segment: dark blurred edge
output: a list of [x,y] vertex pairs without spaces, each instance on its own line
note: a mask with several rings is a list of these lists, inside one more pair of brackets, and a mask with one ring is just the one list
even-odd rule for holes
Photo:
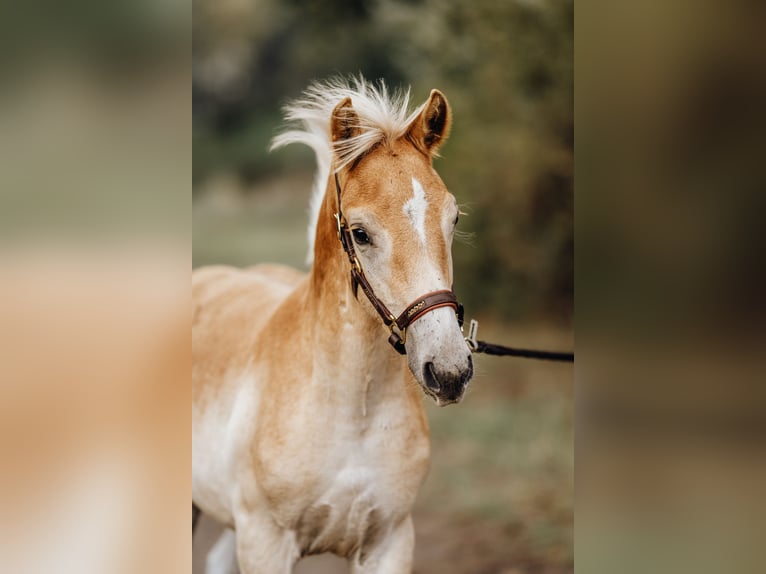
[[576,217],[575,262],[577,356],[577,567],[583,572],[762,572],[766,561],[762,542],[764,507],[762,492],[766,430],[766,392],[764,372],[766,257],[763,216],[766,211],[766,122],[763,111],[766,100],[766,4],[744,0],[705,2],[578,2],[575,21]]

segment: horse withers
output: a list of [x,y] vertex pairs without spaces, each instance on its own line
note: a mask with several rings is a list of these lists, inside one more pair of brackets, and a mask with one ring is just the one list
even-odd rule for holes
[[430,447],[427,422],[422,402],[423,392],[441,406],[460,401],[473,372],[471,353],[463,338],[452,293],[451,244],[458,216],[458,205],[432,166],[432,159],[448,135],[452,113],[444,95],[435,89],[417,110],[408,113],[409,92],[390,94],[382,82],[375,86],[359,78],[315,84],[285,110],[295,128],[275,138],[274,148],[297,142],[313,147],[318,165],[311,207],[309,273],[273,264],[243,270],[224,267],[200,267],[192,275],[193,307],[193,504],[234,530],[238,567],[243,574],[289,574],[300,556],[329,552],[348,559],[353,573],[402,574],[411,572],[414,538],[411,510],[429,466]]

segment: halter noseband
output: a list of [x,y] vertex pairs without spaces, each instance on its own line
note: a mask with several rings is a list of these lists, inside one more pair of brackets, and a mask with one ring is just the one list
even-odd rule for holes
[[338,237],[351,265],[351,283],[354,296],[358,298],[358,287],[361,286],[364,293],[389,330],[390,334],[388,341],[395,350],[402,355],[406,354],[406,330],[416,320],[432,310],[442,307],[449,306],[455,310],[460,327],[463,325],[463,308],[452,290],[440,290],[423,295],[408,305],[397,318],[375,294],[365,275],[360,262],[355,252],[352,235],[341,209],[341,189],[337,173],[335,173],[335,182],[337,194],[337,203],[338,211],[334,214],[337,224]]

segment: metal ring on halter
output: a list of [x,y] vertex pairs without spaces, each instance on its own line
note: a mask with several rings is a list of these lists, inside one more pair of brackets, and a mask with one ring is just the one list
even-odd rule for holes
[[334,216],[335,219],[337,224],[337,235],[338,239],[342,241],[342,228],[343,226],[341,222],[341,217],[339,213],[335,213]]
[[397,327],[395,320],[389,326],[389,328],[391,335],[398,335],[403,345],[406,344],[407,337],[406,336],[407,332],[407,328],[399,329],[399,333],[396,333],[394,329]]
[[478,321],[472,318],[469,325],[469,334],[465,338],[465,340],[472,352],[475,352],[478,348],[478,343],[476,339],[477,334],[478,330]]

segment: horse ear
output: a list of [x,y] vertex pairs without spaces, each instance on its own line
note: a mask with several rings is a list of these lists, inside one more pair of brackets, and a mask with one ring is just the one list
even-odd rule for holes
[[408,130],[408,136],[415,145],[431,156],[437,155],[438,149],[447,139],[451,125],[451,110],[446,98],[439,90],[433,89],[421,112],[411,123]]
[[347,97],[339,102],[332,112],[331,121],[331,136],[333,142],[350,139],[360,134],[361,130],[359,122],[359,118],[352,105],[351,97]]

